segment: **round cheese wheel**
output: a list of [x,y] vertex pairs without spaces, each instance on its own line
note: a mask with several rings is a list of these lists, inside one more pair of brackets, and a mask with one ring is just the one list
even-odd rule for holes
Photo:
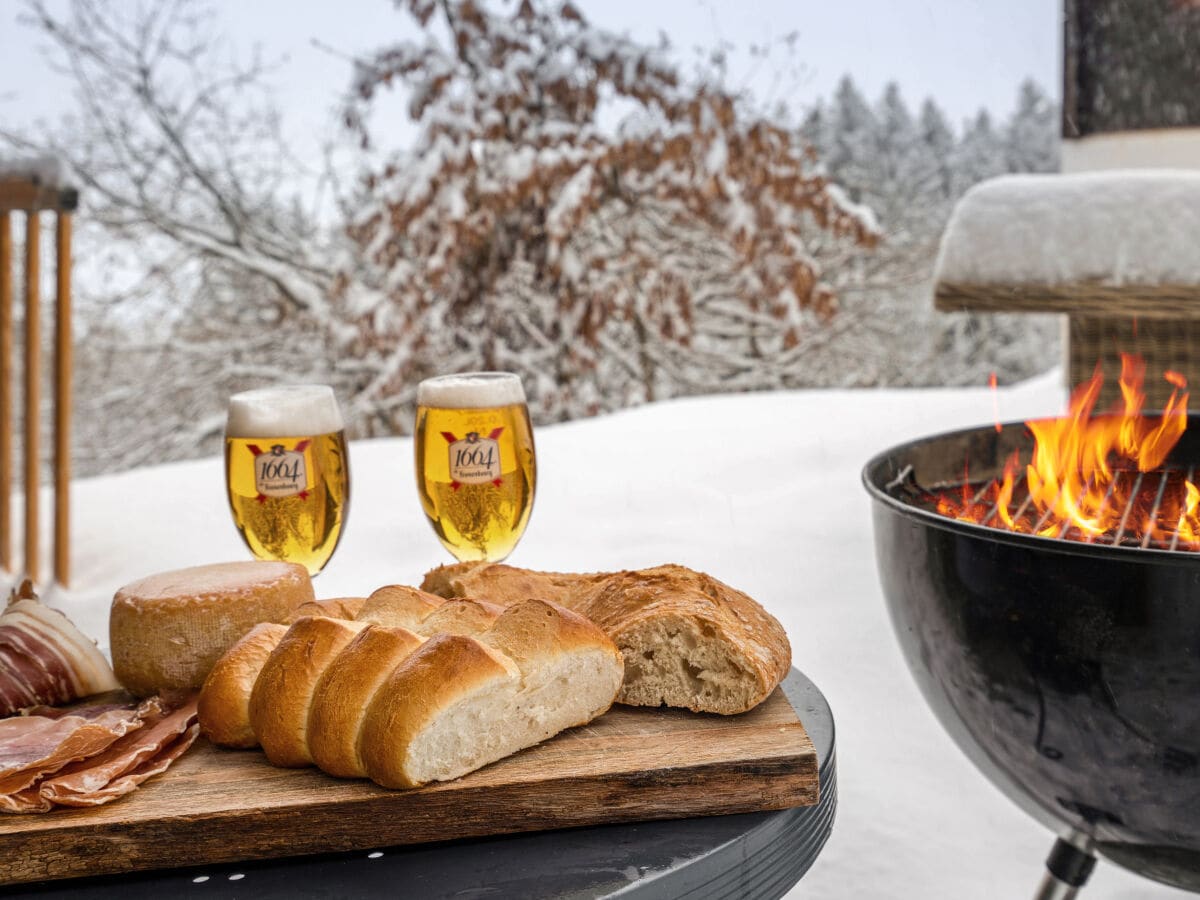
[[123,587],[115,594],[110,613],[110,646],[115,676],[127,690],[140,697],[171,690],[198,690],[219,658],[256,624],[263,622],[281,623],[287,621],[298,605],[315,600],[311,581],[304,565],[267,561],[248,561],[201,566],[156,574]]

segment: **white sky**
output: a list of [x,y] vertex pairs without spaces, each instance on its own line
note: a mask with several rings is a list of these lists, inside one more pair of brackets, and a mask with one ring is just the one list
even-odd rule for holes
[[[731,84],[750,88],[761,100],[784,101],[800,112],[817,98],[830,95],[842,75],[849,72],[873,101],[893,78],[913,108],[926,96],[934,96],[956,126],[983,106],[1003,117],[1012,107],[1020,79],[1033,76],[1054,98],[1060,95],[1061,13],[1058,0],[781,0],[575,0],[593,23],[652,42],[665,32],[686,67],[691,67],[694,47],[711,48],[723,40],[741,48],[798,32],[795,56],[779,50],[764,64],[736,54],[731,65]],[[315,39],[347,55],[361,54],[411,32],[407,15],[396,12],[390,0],[212,0],[234,46],[247,54],[257,44],[267,59],[284,59],[276,76],[287,124],[299,147],[317,147],[317,134],[332,123],[331,110],[350,79],[348,62],[312,44]],[[39,116],[53,117],[69,106],[69,92],[41,55],[42,39],[18,22],[21,0],[0,0],[0,122],[25,126]],[[394,137],[407,134],[397,107]],[[387,122],[377,135],[386,146]]]

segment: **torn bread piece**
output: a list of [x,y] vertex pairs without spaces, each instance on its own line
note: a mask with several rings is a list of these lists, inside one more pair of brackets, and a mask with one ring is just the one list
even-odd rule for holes
[[617,702],[634,705],[683,707],[697,712],[735,714],[747,711],[768,698],[792,665],[790,645],[782,625],[751,597],[703,573],[675,565],[615,573],[575,574],[531,571],[496,563],[468,563],[442,566],[427,573],[421,589],[445,597],[471,596],[505,606],[530,598],[546,599],[580,613],[601,627],[625,656],[625,681]]

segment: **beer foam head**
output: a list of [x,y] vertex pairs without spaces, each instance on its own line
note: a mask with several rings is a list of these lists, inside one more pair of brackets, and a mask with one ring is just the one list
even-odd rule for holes
[[424,380],[418,385],[417,400],[419,405],[442,408],[489,408],[525,403],[525,395],[519,376],[504,372],[476,372],[463,374],[440,376]]
[[242,392],[232,396],[229,401],[226,436],[244,438],[265,437],[309,436],[340,431],[345,425],[332,388],[326,385],[286,385]]

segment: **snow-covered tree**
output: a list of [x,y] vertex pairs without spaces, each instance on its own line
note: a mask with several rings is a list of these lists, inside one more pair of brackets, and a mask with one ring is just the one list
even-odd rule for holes
[[872,183],[866,199],[887,227],[888,243],[907,244],[914,229],[920,230],[927,198],[913,195],[913,189],[918,183],[927,153],[920,140],[915,124],[896,82],[887,85],[875,111],[871,150]]
[[868,106],[848,75],[839,85],[832,103],[813,107],[803,126],[833,176],[877,212],[883,237],[879,247],[868,256],[841,253],[833,262],[821,257],[843,298],[838,320],[827,329],[813,334],[806,350],[812,371],[820,371],[822,385],[980,383],[994,370],[1004,380],[1026,376],[1055,362],[1057,331],[1053,317],[947,314],[933,310],[932,270],[940,237],[956,198],[979,180],[1011,170],[1043,170],[1057,164],[1047,156],[1057,144],[1057,121],[1043,94],[1032,83],[1021,87],[1016,111],[997,129],[985,111],[969,122],[958,140],[935,102],[926,98],[914,123],[897,86],[890,84],[874,107]]
[[922,147],[920,169],[917,176],[917,184],[922,189],[949,201],[953,188],[952,163],[955,137],[943,112],[931,98],[926,98],[921,107],[917,125]]
[[[956,167],[965,157],[932,100],[913,123],[898,89],[869,105],[848,77],[797,134],[714,82],[684,83],[665,48],[645,47],[590,27],[573,11],[406,0],[400,5],[426,24],[422,42],[385,50],[362,63],[339,166],[308,172],[290,155],[266,65],[253,58],[242,65],[204,0],[119,5],[92,0],[26,0],[27,16],[77,91],[77,110],[56,128],[25,129],[0,121],[0,152],[66,157],[84,191],[77,229],[77,470],[87,472],[212,452],[219,443],[225,402],[230,392],[275,381],[321,380],[336,385],[352,434],[392,433],[410,428],[414,385],[423,373],[489,365],[521,371],[539,422],[680,394],[799,386],[979,382],[992,367],[1003,377],[1035,372],[1036,326],[933,314],[926,291],[937,236],[956,191],[970,182]],[[414,148],[376,148],[388,164],[366,179],[355,147],[387,79],[408,92],[421,135]],[[857,247],[871,236],[852,200],[879,205],[885,240],[871,253]],[[1023,141],[1014,119],[978,142],[1007,165],[1010,156],[996,140]],[[832,287],[839,295],[839,314],[826,321]],[[332,201],[314,205],[314,184]]]
[[876,126],[875,116],[867,102],[849,75],[841,79],[833,97],[827,117],[826,142],[818,145],[821,159],[832,177],[847,190],[853,199],[861,200],[864,189],[872,183],[875,164],[872,153],[874,143],[872,136]]
[[[797,136],[713,83],[685,84],[663,47],[650,47],[592,26],[570,2],[557,7],[525,0],[510,13],[476,0],[407,0],[399,5],[423,28],[424,40],[390,45],[359,65],[348,121],[368,139],[365,110],[381,87],[395,83],[405,86],[421,135],[411,150],[393,157],[368,180],[371,202],[352,230],[378,272],[379,301],[362,311],[364,349],[382,360],[370,390],[381,399],[404,394],[418,378],[435,370],[485,367],[517,370],[535,385],[535,407],[543,418],[577,414],[581,394],[594,412],[618,402],[746,383],[746,375],[777,367],[777,355],[797,346],[809,314],[832,314],[833,298],[806,246],[805,232],[823,229],[862,245],[875,240],[870,217],[819,174]],[[722,296],[714,299],[689,244],[703,248],[723,282]],[[603,116],[618,103],[629,110],[616,127],[606,126]]]
[[990,114],[985,110],[981,110],[968,124],[954,152],[955,193],[960,194],[975,183],[1009,171],[1003,144],[993,125]]
[[239,63],[219,31],[212,12],[190,0],[135,5],[76,0],[67,5],[26,0],[27,19],[49,42],[55,63],[72,78],[77,108],[62,124],[33,134],[0,121],[0,145],[18,153],[49,154],[67,163],[83,197],[77,239],[77,320],[79,377],[77,457],[81,467],[191,455],[213,446],[223,430],[223,403],[230,392],[271,379],[332,381],[349,394],[354,386],[337,368],[356,331],[333,302],[339,246],[350,247],[340,233],[323,229],[295,186],[306,180],[283,138],[279,113],[262,81],[268,67],[255,57]]
[[1011,172],[1045,172],[1058,171],[1059,165],[1058,110],[1045,93],[1034,81],[1027,79],[1020,85],[1016,109],[1004,128],[1003,137],[1003,148],[1007,169]]

